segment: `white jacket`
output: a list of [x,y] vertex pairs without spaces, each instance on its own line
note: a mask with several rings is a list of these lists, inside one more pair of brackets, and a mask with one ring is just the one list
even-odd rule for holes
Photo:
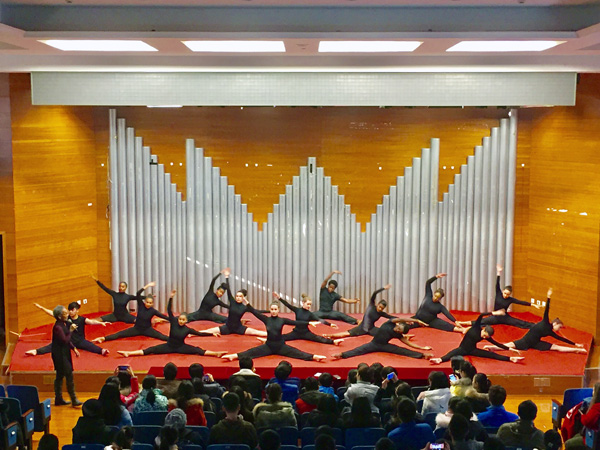
[[420,395],[423,399],[423,405],[421,413],[423,416],[429,413],[443,413],[447,411],[449,399],[451,398],[451,393],[449,388],[442,388],[433,390],[423,391]]

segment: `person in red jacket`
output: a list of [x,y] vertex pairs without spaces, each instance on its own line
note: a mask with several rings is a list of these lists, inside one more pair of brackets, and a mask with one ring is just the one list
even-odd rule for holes
[[206,426],[207,424],[206,418],[203,409],[203,402],[201,398],[196,398],[193,385],[190,380],[183,380],[178,387],[176,398],[169,400],[168,410],[170,411],[176,408],[182,409],[185,413],[187,417],[187,425],[198,426]]
[[[588,429],[598,431],[600,427],[600,383],[596,383],[593,390],[592,399],[586,413],[581,415],[581,422],[584,427]],[[583,432],[583,431],[565,442],[565,449],[580,448],[584,448],[585,446]]]
[[319,391],[319,384],[316,378],[312,377],[308,377],[304,382],[304,387],[302,393],[300,393],[299,397],[295,402],[297,410],[300,415],[306,412],[309,412],[317,408],[318,403],[321,397],[327,395]]

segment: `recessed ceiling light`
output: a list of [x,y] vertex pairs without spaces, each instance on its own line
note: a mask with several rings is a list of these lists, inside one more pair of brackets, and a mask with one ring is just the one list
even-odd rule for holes
[[43,43],[63,51],[99,51],[122,52],[134,52],[157,51],[157,49],[139,40],[39,40]]
[[565,42],[566,41],[538,41],[527,40],[523,41],[463,41],[445,50],[448,52],[522,52],[543,51],[554,47]]
[[416,41],[320,41],[318,51],[321,52],[412,52],[422,44],[422,42]]
[[253,52],[257,53],[262,52],[286,52],[285,46],[283,41],[245,41],[239,40],[217,41],[211,40],[209,41],[182,41],[189,49],[195,52]]

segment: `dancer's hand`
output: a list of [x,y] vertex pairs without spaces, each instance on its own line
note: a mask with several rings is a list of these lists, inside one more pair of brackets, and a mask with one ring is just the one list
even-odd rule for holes
[[330,323],[330,327],[336,329],[340,328],[334,323]]
[[221,270],[220,273],[223,274],[226,278],[230,276],[231,271],[229,267],[228,267]]
[[552,287],[551,289],[550,287],[547,292],[547,298],[551,298],[553,291]]
[[430,363],[435,364],[440,364],[442,363],[442,359],[440,358],[433,358],[429,359]]
[[497,272],[498,277],[502,272],[503,271],[503,267],[499,264],[497,264],[496,266]]
[[437,279],[445,277],[448,274],[444,273],[439,273],[435,275]]
[[385,285],[383,289],[388,290],[393,286],[390,284],[386,284],[388,285]]
[[432,350],[434,349],[430,346],[425,346],[420,349],[424,350]]
[[75,347],[74,352],[77,358],[78,357],[80,356],[80,354],[77,348],[76,349]]
[[332,271],[333,275],[334,274],[342,275],[342,272],[337,270]]
[[580,343],[576,343],[575,346],[578,348],[584,348],[584,345]]
[[520,355],[521,353],[521,351],[515,348],[509,348],[509,350],[514,352]]
[[310,321],[309,323],[311,326],[315,327],[321,322],[317,321]]
[[279,294],[277,292],[273,292],[272,294],[273,298],[276,298],[274,299],[279,300],[281,298]]
[[150,287],[152,287],[156,286],[156,282],[154,281],[150,281],[152,282],[147,283],[144,287],[143,289],[145,290],[146,289]]
[[531,306],[537,309],[541,309],[542,308],[541,304],[533,303],[532,302]]
[[174,298],[176,294],[177,291],[175,289],[171,291],[170,298]]

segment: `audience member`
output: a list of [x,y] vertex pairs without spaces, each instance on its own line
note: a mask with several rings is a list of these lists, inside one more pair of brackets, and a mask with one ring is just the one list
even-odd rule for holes
[[[398,407],[400,402],[404,399],[408,399],[416,403],[412,391],[411,386],[407,383],[402,381],[397,385],[394,397],[392,398],[391,411],[393,413],[388,421],[384,424],[384,428],[387,433],[391,432],[394,429],[402,422],[398,414]],[[417,413],[414,420],[418,423],[423,423],[424,421],[421,414]]]
[[241,357],[238,362],[240,370],[232,375],[229,380],[230,381],[229,385],[231,389],[231,382],[234,377],[243,377],[247,383],[247,391],[251,394],[253,398],[262,399],[262,382],[259,375],[254,370],[253,362],[252,358],[246,357]]
[[304,382],[303,392],[299,396],[299,397],[296,401],[296,409],[300,415],[306,412],[309,412],[316,408],[318,403],[319,399],[325,395],[327,395],[319,391],[319,384],[316,378],[312,377],[308,377]]
[[468,388],[472,386],[472,380],[478,370],[469,362],[464,360],[460,362],[459,378],[453,382],[452,381],[451,390],[452,395],[464,397]]
[[175,398],[179,386],[180,380],[176,379],[178,371],[177,367],[173,362],[168,362],[163,369],[163,375],[164,379],[158,379],[157,384],[163,395],[169,399]]
[[349,387],[351,385],[356,383],[357,381],[358,370],[356,369],[353,369],[349,370],[345,384],[345,386]]
[[489,390],[488,396],[491,405],[483,412],[477,414],[478,419],[484,427],[499,427],[505,423],[517,421],[519,417],[515,414],[507,411],[503,406],[507,396],[506,391],[501,385],[492,385]]
[[490,436],[484,443],[483,448],[483,450],[505,450],[505,446],[502,442],[501,440],[494,436]]
[[[401,381],[398,379],[397,374],[395,369],[389,366],[387,366],[382,368],[381,373],[383,379],[381,383],[381,386],[376,395],[375,400],[375,404],[379,403],[383,399],[390,398],[390,399],[394,396],[395,390],[398,385]],[[387,377],[391,374],[392,378]],[[384,412],[380,410],[381,414]]]
[[350,413],[346,413],[343,418],[343,424],[344,428],[361,428],[380,427],[380,422],[379,418],[375,417],[371,411],[369,400],[366,397],[362,396],[354,399],[351,408]]
[[351,405],[356,398],[364,396],[369,400],[370,407],[372,412],[379,413],[378,409],[373,402],[379,388],[376,386],[370,383],[372,377],[370,368],[365,365],[359,369],[356,383],[351,385],[347,390],[344,397],[347,402]]
[[240,400],[241,404],[240,407],[240,414],[242,415],[243,419],[251,423],[254,423],[254,416],[253,414],[254,402],[249,393],[244,391],[240,386],[235,386],[230,389],[230,391],[236,394]]
[[425,447],[427,443],[435,441],[435,437],[431,428],[428,424],[419,424],[415,423],[416,407],[415,403],[411,400],[404,398],[399,402],[397,412],[401,421],[400,425],[388,434],[389,439],[393,441],[397,450],[419,450]]
[[201,398],[197,398],[196,399],[193,386],[190,380],[182,380],[179,385],[175,399],[170,399],[169,401],[168,410],[170,411],[176,408],[182,409],[185,413],[187,417],[187,425],[206,426],[207,422],[203,409],[203,402]]
[[526,400],[519,405],[518,410],[519,419],[515,422],[503,424],[498,431],[497,436],[506,446],[523,447],[545,449],[543,432],[535,427],[534,422],[537,415],[537,406],[530,400]]
[[82,407],[82,412],[83,416],[79,418],[75,426],[72,430],[72,440],[73,444],[90,444],[94,443],[98,444],[109,445],[113,440],[115,433],[113,429],[105,424],[103,416],[102,405],[100,401],[96,399],[90,399],[85,401]]
[[253,425],[239,416],[240,408],[240,398],[234,392],[228,392],[223,397],[223,405],[226,415],[225,419],[221,420],[210,429],[209,444],[246,444],[252,449],[256,448],[258,441],[256,431]]
[[131,426],[122,427],[115,435],[113,442],[105,447],[105,450],[130,450],[132,447],[134,439],[134,432]]
[[278,428],[284,426],[297,426],[296,418],[294,412],[293,407],[290,403],[282,401],[282,389],[280,385],[275,382],[267,386],[266,393],[268,403],[262,402],[256,405],[253,411],[254,419],[254,423],[257,430],[264,428]]
[[189,370],[190,379],[198,378],[202,379],[204,386],[204,390],[205,394],[211,397],[221,398],[225,392],[225,388],[215,381],[211,374],[205,374],[203,365],[199,363],[194,363],[190,365]]
[[335,440],[331,435],[325,434],[321,434],[315,438],[315,450],[336,450],[336,444]]
[[290,377],[293,368],[292,364],[284,360],[279,362],[274,371],[274,377],[270,379],[266,387],[267,387],[271,384],[275,383],[280,385],[282,389],[282,400],[294,404],[299,395],[300,381],[298,378]]
[[124,371],[120,368],[124,366],[118,366],[115,370],[115,374],[119,381],[119,387],[122,401],[126,408],[130,410],[139,394],[139,380],[129,365]]
[[335,392],[333,386],[332,388],[333,382],[333,376],[329,373],[325,372],[320,374],[318,379],[319,387],[319,391],[325,394],[331,394],[335,398],[336,402],[340,400],[339,399]]
[[205,412],[208,411],[216,413],[220,413],[217,410],[215,405],[208,395],[206,393],[204,387],[204,383],[201,378],[196,377],[191,380],[193,386],[194,392],[194,397],[203,400],[203,409]]
[[342,428],[343,424],[339,414],[337,403],[334,397],[330,394],[326,394],[320,399],[316,409],[310,412],[307,418],[306,425],[312,427],[318,427],[323,425],[327,425],[334,428]]
[[370,366],[371,372],[371,377],[372,377],[370,381],[374,384],[380,388],[383,380],[382,372],[383,366],[380,362],[375,362]]
[[173,426],[169,425],[164,425],[161,429],[159,435],[156,440],[159,441],[158,450],[178,450],[177,439],[178,441],[178,432]]
[[260,434],[259,439],[259,446],[260,450],[279,450],[281,445],[280,435],[276,431],[269,429],[267,429]]
[[452,450],[479,450],[483,448],[483,442],[479,442],[472,439],[468,439],[469,429],[469,421],[463,416],[459,414],[454,414],[450,420],[448,428],[451,441],[451,446]]
[[[190,444],[197,445],[203,445],[203,440],[200,433],[195,432],[188,428],[186,428],[187,421],[187,417],[184,411],[178,407],[169,412],[165,418],[164,426],[172,427],[177,433],[176,443],[180,448]],[[155,440],[156,446],[160,447],[161,443],[161,438],[159,434]]]
[[157,381],[155,375],[146,375],[142,383],[142,390],[134,403],[133,412],[135,414],[146,411],[166,411],[168,406],[168,400],[157,387]]
[[473,377],[472,386],[465,391],[465,399],[469,401],[475,414],[485,411],[490,405],[488,395],[491,384],[491,382],[484,373],[478,373]]
[[[547,450],[561,450],[563,447],[563,442],[560,433],[557,431],[552,429],[548,430],[544,433],[544,443]],[[584,443],[583,447],[586,447]]]
[[382,437],[384,438],[381,438],[377,441],[375,446],[375,450],[395,450],[395,446],[393,441],[386,437]]
[[469,432],[467,438],[472,439],[483,442],[487,439],[488,435],[483,426],[479,422],[474,414],[470,404],[467,400],[463,399],[456,403],[453,409],[454,415],[461,415],[466,418],[469,422]]
[[[595,383],[593,391],[592,398],[585,413],[580,415],[581,426],[596,431],[599,429],[600,421],[600,383]],[[582,433],[578,433],[565,441],[565,448],[570,450],[585,447]],[[563,427],[561,431],[564,437],[569,435],[565,432],[564,420],[563,423]]]
[[423,415],[430,413],[444,413],[448,408],[448,402],[451,396],[450,389],[450,384],[447,375],[440,371],[431,371],[428,377],[428,389],[420,393],[417,400],[423,400],[423,405],[421,411]]
[[461,399],[460,397],[451,397],[448,403],[448,408],[445,413],[441,413],[437,414],[435,421],[436,421],[436,429],[447,429],[450,421],[454,413],[454,410],[456,406]]
[[101,402],[104,420],[105,424],[109,426],[116,426],[120,428],[126,426],[132,426],[133,424],[130,413],[125,407],[121,399],[118,387],[112,383],[106,383],[101,390],[98,399]]

